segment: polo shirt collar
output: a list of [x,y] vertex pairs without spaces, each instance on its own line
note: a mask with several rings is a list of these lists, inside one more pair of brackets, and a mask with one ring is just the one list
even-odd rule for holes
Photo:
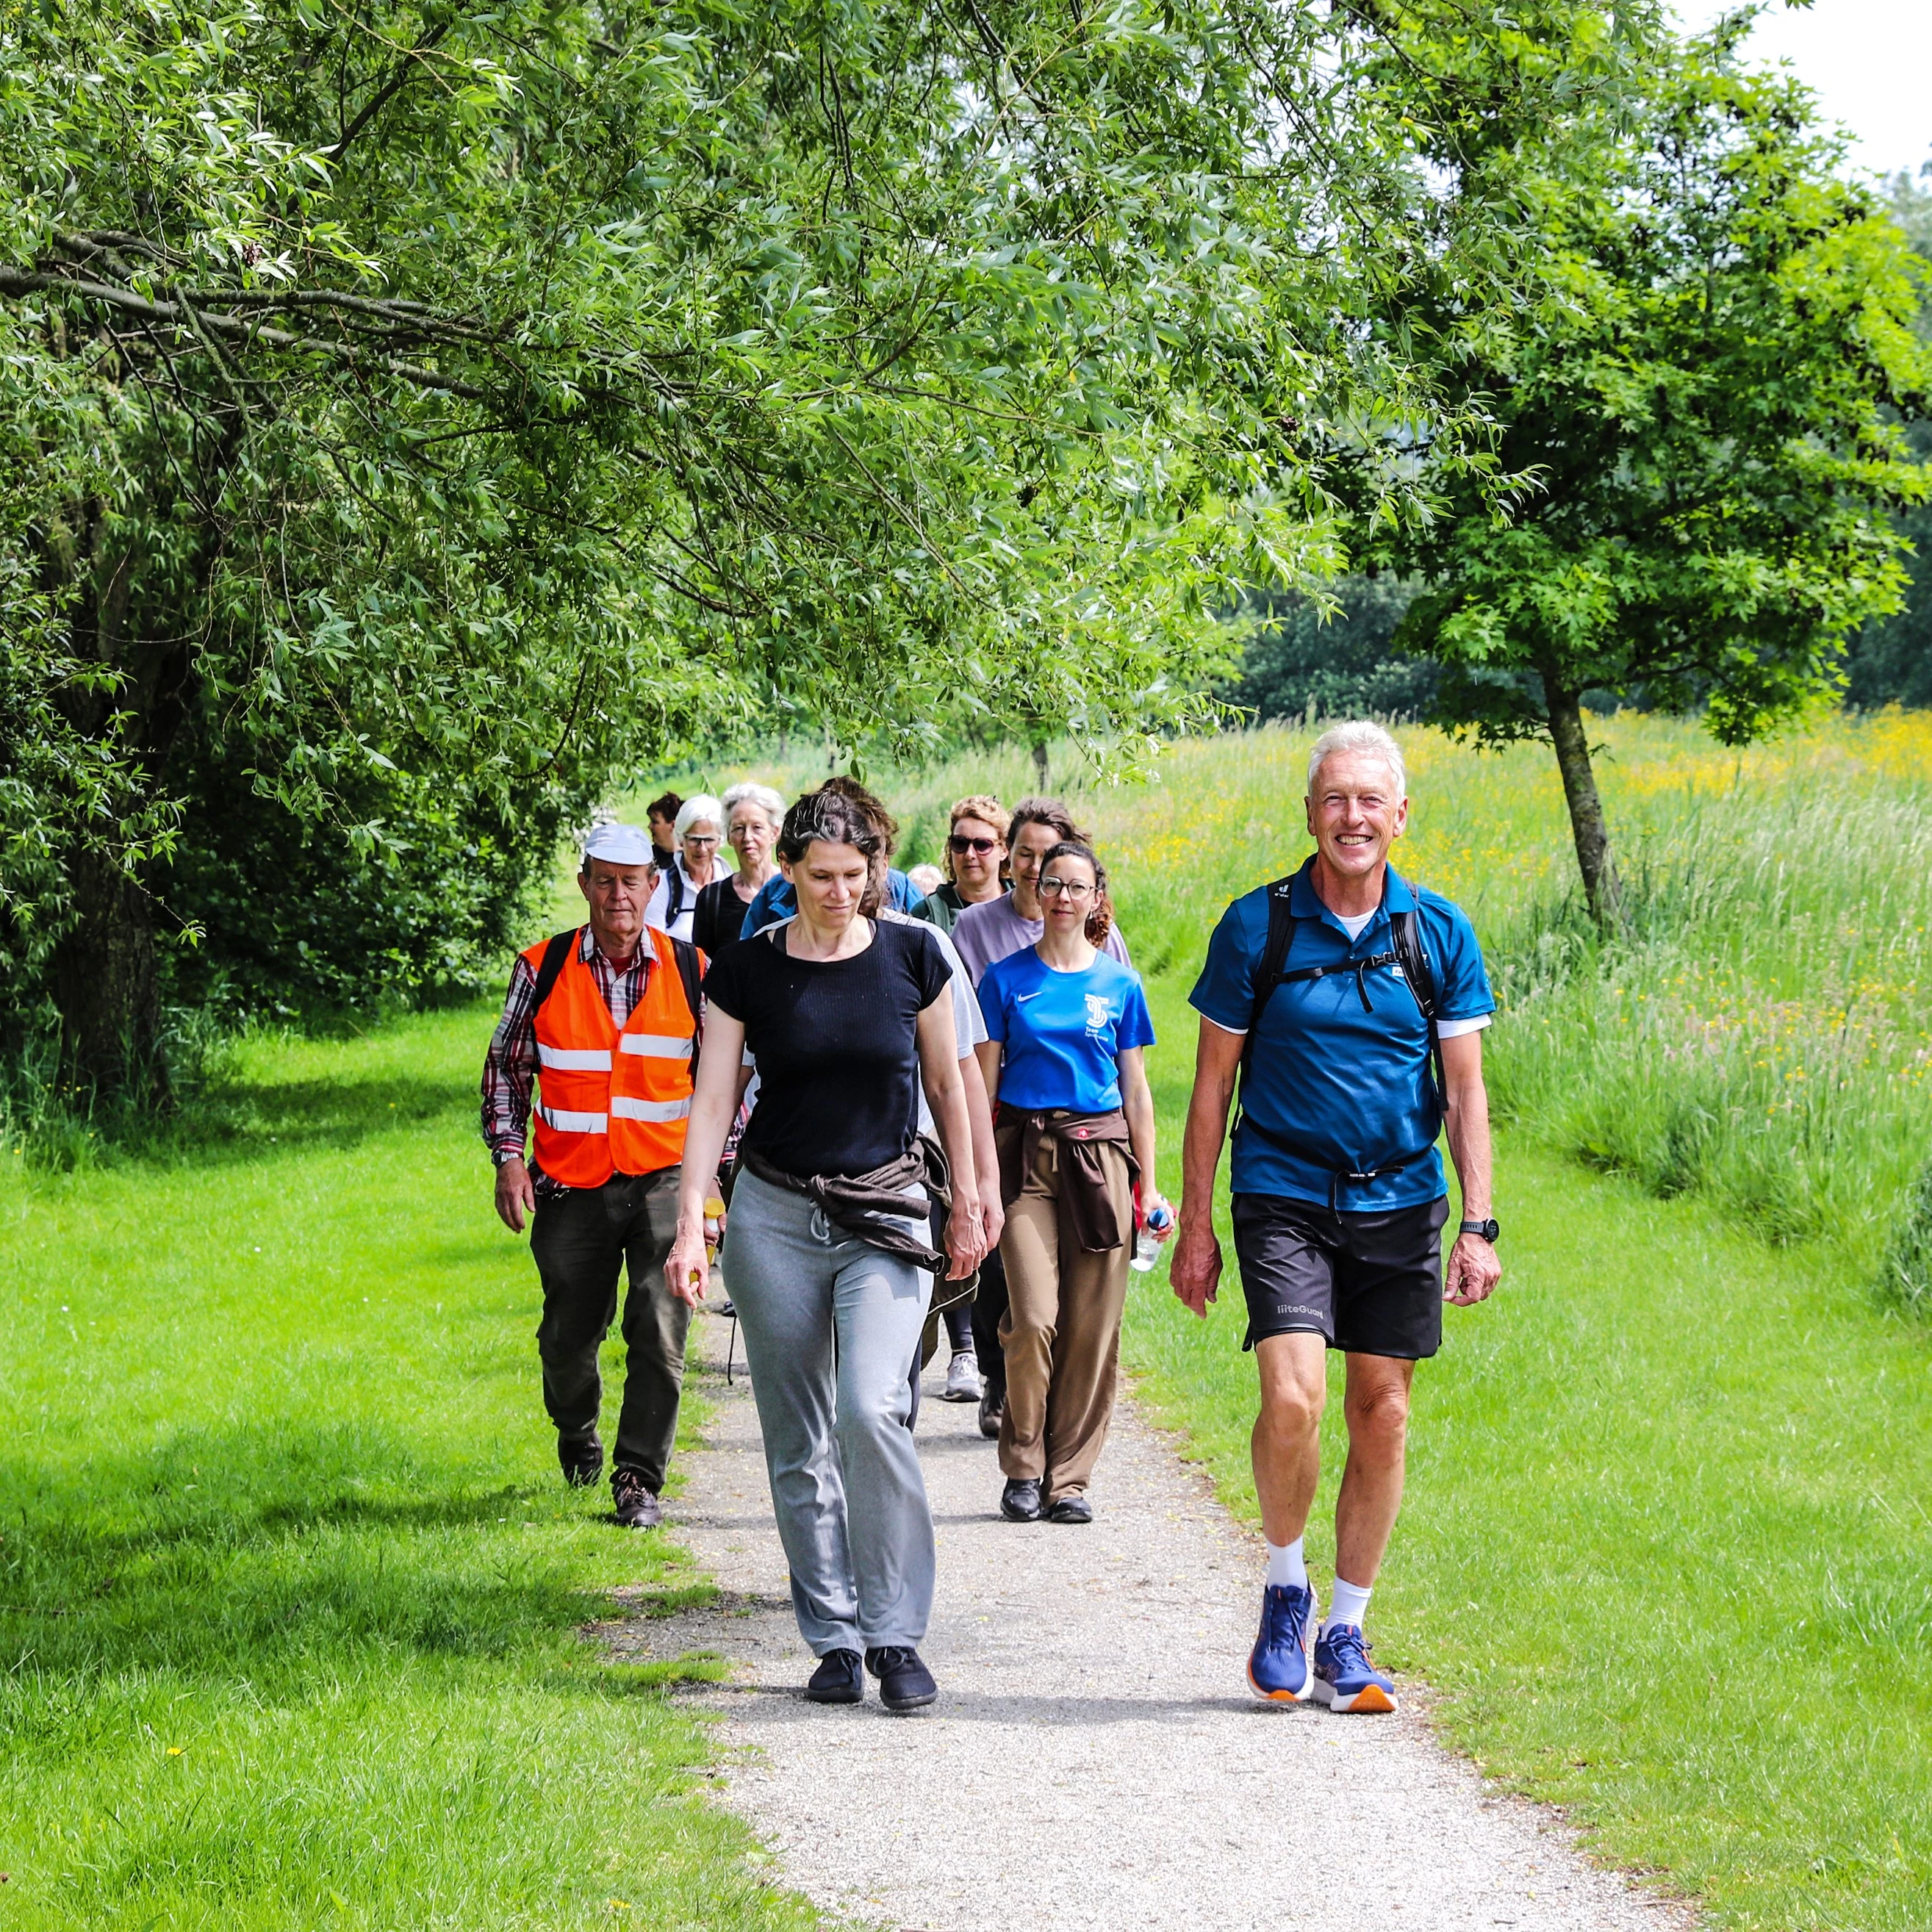
[[[1289,910],[1297,920],[1324,921],[1345,940],[1348,939],[1346,928],[1321,900],[1312,882],[1315,856],[1312,854],[1292,878]],[[1412,892],[1391,862],[1385,870],[1383,898],[1378,911],[1384,915],[1415,910],[1416,902]],[[1376,922],[1372,920],[1363,932],[1372,931]]]

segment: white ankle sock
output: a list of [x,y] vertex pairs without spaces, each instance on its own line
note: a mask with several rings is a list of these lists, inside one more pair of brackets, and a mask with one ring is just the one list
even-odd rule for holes
[[1363,1625],[1372,1587],[1351,1584],[1337,1576],[1334,1582],[1327,1622],[1331,1624],[1340,1624]]
[[1283,1586],[1306,1588],[1309,1585],[1304,1551],[1304,1538],[1298,1538],[1289,1545],[1282,1546],[1268,1543],[1268,1562],[1267,1582],[1270,1586]]

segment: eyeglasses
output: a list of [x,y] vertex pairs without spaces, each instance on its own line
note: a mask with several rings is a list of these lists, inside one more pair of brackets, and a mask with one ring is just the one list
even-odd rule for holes
[[969,851],[983,855],[994,850],[1000,842],[994,838],[976,837],[954,834],[948,838],[948,849],[956,855],[963,855]]
[[720,842],[716,835],[704,836],[686,833],[682,841],[684,844],[704,846],[715,846]]
[[1094,891],[1094,885],[1088,882],[1054,877],[1041,879],[1038,889],[1042,896],[1064,896],[1076,900],[1088,896]]

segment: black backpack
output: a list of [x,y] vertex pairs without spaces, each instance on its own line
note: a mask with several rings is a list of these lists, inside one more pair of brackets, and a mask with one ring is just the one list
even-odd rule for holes
[[[548,942],[536,974],[532,1016],[540,1011],[556,985],[572,946],[579,940],[584,928],[579,928],[554,934]],[[701,1030],[696,1026],[699,1015],[701,977],[696,949],[684,941],[671,938],[673,952],[694,1022],[693,1049],[689,1070],[694,1088],[701,1045]]]
[[[1444,1109],[1446,1091],[1437,1022],[1437,993],[1432,969],[1421,940],[1418,913],[1413,909],[1391,913],[1391,949],[1358,960],[1285,970],[1299,921],[1292,910],[1292,874],[1271,882],[1268,887],[1268,933],[1240,1059],[1243,1090],[1250,1076],[1255,1042],[1265,1008],[1280,985],[1343,974],[1354,974],[1364,1010],[1373,1011],[1366,976],[1370,970],[1397,966],[1426,1022],[1432,1092],[1439,1114]],[[1264,1140],[1286,1145],[1281,1138],[1238,1109],[1237,1125],[1244,1122]]]

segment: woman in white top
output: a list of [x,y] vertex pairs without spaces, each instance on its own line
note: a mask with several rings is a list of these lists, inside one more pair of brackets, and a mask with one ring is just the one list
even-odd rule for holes
[[689,943],[699,892],[724,874],[717,861],[724,811],[718,798],[701,794],[684,800],[677,812],[674,829],[677,848],[673,865],[660,878],[646,912],[646,925]]

